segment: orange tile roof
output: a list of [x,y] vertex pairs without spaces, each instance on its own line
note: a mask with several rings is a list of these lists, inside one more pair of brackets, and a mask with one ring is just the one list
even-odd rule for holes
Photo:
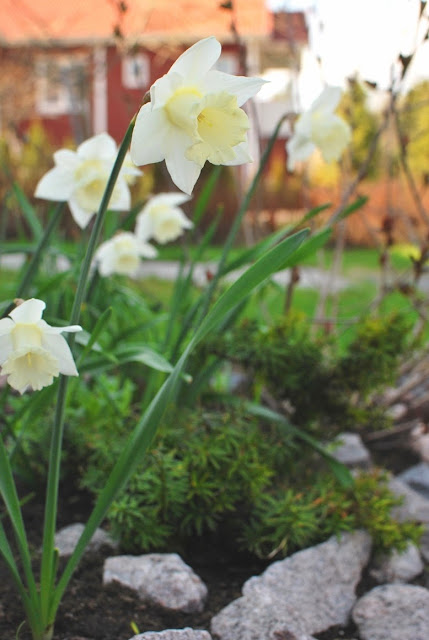
[[[219,7],[222,0],[122,0],[37,0],[2,0],[2,14],[0,22],[0,41],[14,45],[36,41],[91,41],[101,39],[110,39],[113,35],[115,27],[119,27],[122,35],[135,41],[140,38],[152,38],[191,40],[209,35],[214,35],[224,40],[231,36],[231,19],[234,15],[238,33],[244,36],[262,36],[268,34],[272,26],[270,14],[265,5],[265,0],[233,0],[233,11]],[[126,7],[125,11],[120,11],[120,6]]]

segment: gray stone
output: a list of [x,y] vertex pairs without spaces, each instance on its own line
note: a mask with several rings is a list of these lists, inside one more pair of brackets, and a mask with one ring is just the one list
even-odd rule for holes
[[423,558],[426,563],[429,563],[429,525],[424,525],[424,531],[419,542],[419,546],[420,552]]
[[173,630],[166,630],[159,632],[155,632],[151,631],[133,636],[130,640],[212,640],[211,636],[206,630],[194,630],[190,628],[183,628],[185,629]]
[[393,421],[398,421],[402,419],[406,415],[408,408],[406,404],[402,403],[397,403],[387,408],[386,413]]
[[429,590],[419,586],[394,584],[376,587],[360,599],[355,605],[352,616],[354,621],[357,626],[361,640],[429,640]]
[[429,463],[423,462],[413,466],[397,476],[398,479],[404,482],[417,492],[427,499],[429,499]]
[[413,450],[419,455],[420,459],[426,462],[429,462],[429,433],[426,433],[426,427],[424,426],[420,431],[420,432],[413,435],[411,443]]
[[108,558],[104,563],[103,578],[104,584],[116,581],[136,591],[143,601],[160,606],[166,609],[188,613],[202,612],[207,594],[207,588],[201,580],[183,560],[176,554],[155,554],[136,556],[125,555]]
[[355,588],[368,561],[371,548],[371,538],[364,530],[331,538],[326,542],[299,552],[284,560],[273,563],[260,576],[251,578],[244,584],[242,597],[229,604],[212,619],[211,633],[222,640],[262,640],[303,639],[309,635],[321,632],[335,625],[345,625],[356,599]]
[[[60,557],[71,555],[73,552],[84,529],[84,525],[81,523],[75,523],[59,530],[55,535],[54,542],[55,546],[58,550]],[[117,543],[111,538],[109,534],[98,527],[95,532],[85,552],[93,552],[98,550],[105,545],[111,549],[117,549]]]
[[399,522],[409,521],[413,520],[429,524],[429,500],[428,500],[412,489],[404,482],[396,478],[391,478],[389,481],[389,488],[394,494],[403,498],[403,503],[400,505],[392,509],[392,516]]
[[371,464],[371,459],[369,451],[364,445],[360,436],[354,433],[344,432],[339,435],[333,443],[334,447],[335,447],[332,452],[333,457],[347,466],[354,467],[368,468]]
[[390,554],[379,557],[371,570],[371,576],[375,578],[379,584],[386,583],[409,582],[424,571],[424,566],[419,551],[415,545],[409,544],[406,550],[401,553],[394,551]]

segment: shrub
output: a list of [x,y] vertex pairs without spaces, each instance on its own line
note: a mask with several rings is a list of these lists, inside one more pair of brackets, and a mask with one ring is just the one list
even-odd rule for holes
[[321,438],[348,428],[366,427],[373,421],[377,428],[390,425],[389,420],[380,408],[372,403],[372,394],[394,380],[397,374],[400,358],[410,347],[410,323],[407,317],[399,313],[364,318],[344,353],[340,353],[336,344],[326,335],[315,335],[311,325],[305,316],[292,313],[271,327],[262,327],[254,322],[244,322],[226,334],[214,336],[203,345],[199,358],[198,366],[204,366],[204,359],[212,356],[232,362],[247,373],[251,388],[249,392],[254,394],[264,385],[279,403],[289,408],[292,422],[297,425],[319,430]]

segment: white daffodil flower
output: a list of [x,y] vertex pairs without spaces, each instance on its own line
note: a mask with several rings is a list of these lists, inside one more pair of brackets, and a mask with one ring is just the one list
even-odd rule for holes
[[29,386],[34,390],[39,390],[53,383],[53,378],[60,374],[74,376],[78,374],[70,349],[61,332],[77,332],[82,330],[80,326],[52,327],[41,318],[46,305],[41,299],[30,299],[23,302],[12,311],[9,316],[0,320],[0,373],[7,376],[7,382],[22,394]]
[[135,232],[136,236],[142,240],[155,239],[158,243],[163,244],[174,240],[183,234],[184,230],[194,227],[192,223],[178,206],[191,198],[183,193],[161,193],[151,198],[142,210],[137,216]]
[[294,133],[286,145],[288,157],[288,169],[292,171],[296,162],[306,160],[318,147],[326,163],[338,160],[351,138],[351,127],[334,112],[340,101],[342,90],[338,87],[326,87],[319,97],[315,100],[310,109],[299,117],[295,124]]
[[237,165],[251,161],[248,149],[247,134],[250,125],[248,117],[241,107],[246,101],[257,93],[265,81],[260,79],[235,76],[211,69],[221,54],[221,45],[213,36],[198,42],[182,54],[172,66],[167,74],[156,81],[150,90],[150,102],[142,106],[137,117],[130,147],[131,158],[137,166],[164,161],[174,183],[185,193],[190,194],[206,161],[216,165]]
[[[102,133],[86,140],[74,151],[67,149],[61,149],[54,154],[55,167],[46,173],[41,179],[36,187],[35,196],[49,200],[60,201],[67,201],[74,220],[81,228],[85,228],[91,218],[98,210],[114,163],[117,156],[117,145],[111,136],[106,133]],[[131,198],[128,183],[141,172],[128,160],[127,164],[123,167],[116,182],[109,205],[109,209],[121,211],[129,210],[131,203]]]
[[96,252],[95,257],[100,275],[104,276],[108,276],[115,273],[123,275],[134,276],[136,273],[141,262],[141,258],[155,258],[157,254],[156,248],[141,240],[134,234],[130,232],[119,232],[109,240],[101,244]]

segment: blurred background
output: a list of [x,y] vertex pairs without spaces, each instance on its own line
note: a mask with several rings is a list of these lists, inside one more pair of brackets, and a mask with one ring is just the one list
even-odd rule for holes
[[[216,68],[229,73],[260,76],[270,81],[247,108],[252,123],[251,143],[254,162],[246,166],[223,169],[220,185],[210,206],[214,216],[220,205],[225,211],[216,237],[220,242],[227,232],[241,197],[258,166],[258,160],[280,117],[286,113],[291,117],[284,123],[257,193],[246,216],[242,239],[248,243],[298,217],[308,208],[326,202],[339,203],[346,189],[364,166],[364,176],[359,177],[359,191],[371,197],[360,214],[347,222],[346,240],[349,245],[371,246],[379,234],[394,233],[394,242],[409,241],[411,230],[416,242],[428,234],[421,210],[429,205],[427,193],[429,141],[429,80],[426,3],[415,0],[260,0],[115,0],[76,0],[72,3],[54,3],[50,0],[3,0],[2,22],[0,26],[0,163],[0,194],[2,210],[16,215],[1,216],[9,234],[20,234],[19,212],[9,185],[15,179],[30,198],[41,175],[52,166],[52,154],[58,147],[74,147],[88,137],[106,130],[119,142],[152,83],[167,71],[179,54],[197,40],[214,34],[224,47]],[[353,127],[353,142],[342,164],[326,165],[317,154],[294,174],[287,171],[285,144],[296,116],[310,105],[326,84],[343,86],[345,92],[339,110]],[[144,179],[137,184],[135,197],[142,200],[150,193],[173,189],[163,164],[146,168]],[[405,150],[408,169],[412,172],[420,204],[409,190],[401,165]],[[71,223],[68,234],[75,231]]]

